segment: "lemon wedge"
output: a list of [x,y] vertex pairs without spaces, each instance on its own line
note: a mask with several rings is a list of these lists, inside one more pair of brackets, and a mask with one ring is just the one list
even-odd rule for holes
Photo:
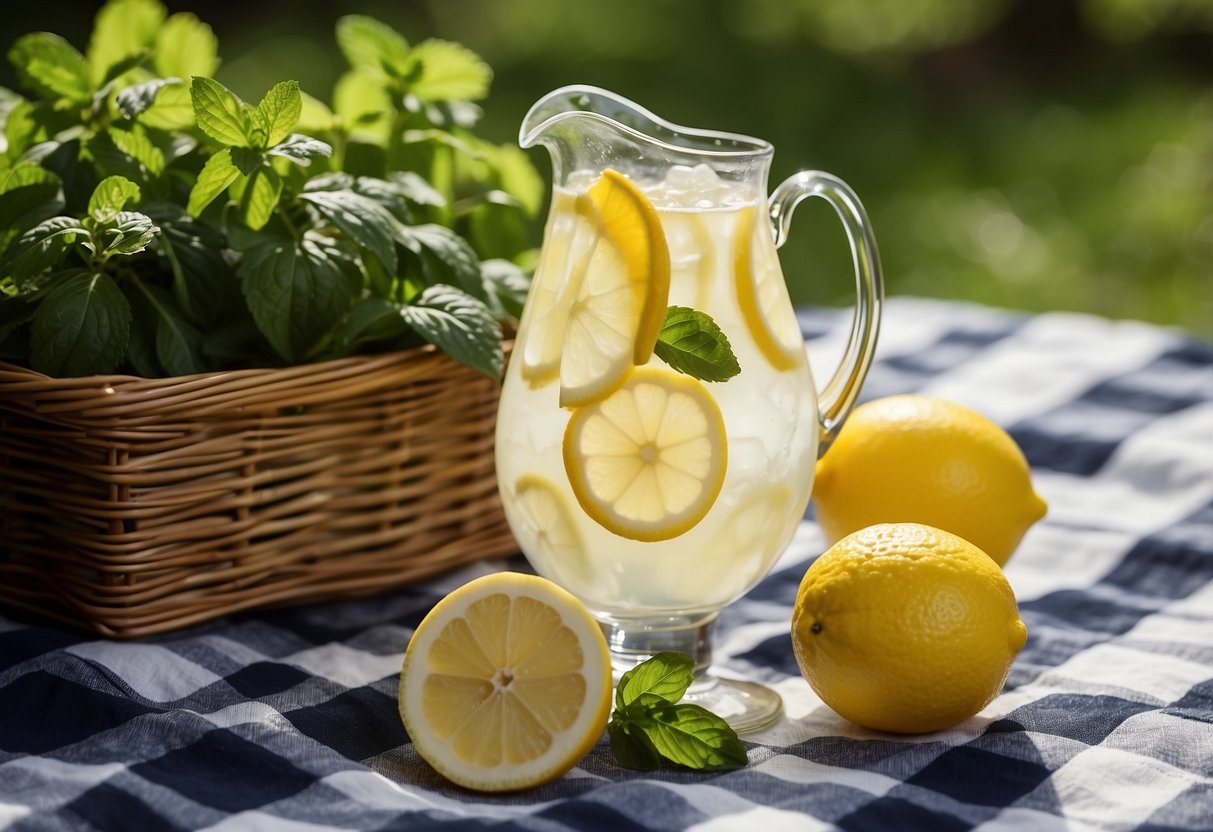
[[751,207],[742,212],[738,219],[734,242],[734,274],[737,299],[745,323],[760,352],[773,368],[783,371],[795,368],[805,361],[804,341],[791,307],[773,238],[768,228],[758,220],[766,215]]
[[601,401],[574,410],[564,435],[563,456],[573,493],[588,516],[613,533],[635,540],[656,541],[677,537],[697,524],[709,511],[720,491],[727,466],[727,442],[722,414],[707,387],[691,377],[657,367],[636,368],[617,390]]
[[418,753],[446,778],[459,785],[482,791],[512,791],[554,780],[580,761],[602,735],[610,713],[612,679],[608,647],[599,627],[579,600],[546,579],[505,571],[477,578],[445,596],[416,628],[405,653],[397,698],[402,721]]
[[577,407],[603,399],[622,384],[632,366],[646,363],[651,355],[668,306],[670,271],[669,254],[659,217],[644,193],[624,175],[608,168],[587,193],[601,237],[590,252],[578,292],[569,309],[560,362],[560,406]]

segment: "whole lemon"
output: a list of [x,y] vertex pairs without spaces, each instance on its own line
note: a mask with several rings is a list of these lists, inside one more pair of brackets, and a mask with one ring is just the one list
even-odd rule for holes
[[1047,506],[1032,488],[1027,460],[1012,438],[997,424],[973,410],[951,401],[920,395],[899,395],[874,400],[857,408],[843,425],[833,445],[817,464],[813,494],[820,524],[829,544],[873,523],[919,522],[949,531],[973,543],[1001,566],[1006,562],[1029,527],[1046,514]]
[[869,728],[905,733],[923,733],[950,727],[977,713],[999,694],[1014,658],[1026,641],[1026,627],[1019,617],[1012,589],[998,566],[975,546],[952,534],[921,524],[883,524],[866,528],[839,541],[809,567],[799,587],[792,620],[792,644],[800,670],[818,696],[843,717]]

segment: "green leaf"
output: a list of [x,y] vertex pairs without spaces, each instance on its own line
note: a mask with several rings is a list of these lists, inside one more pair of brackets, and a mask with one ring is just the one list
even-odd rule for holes
[[727,338],[709,315],[686,307],[673,306],[668,309],[654,349],[655,354],[675,370],[704,381],[713,382],[723,382],[741,372],[740,367]]
[[202,372],[207,368],[200,355],[201,332],[188,322],[177,307],[171,294],[162,287],[136,281],[136,285],[148,301],[155,314],[155,352],[160,365],[171,375],[185,375]]
[[61,212],[65,206],[60,194],[61,182],[58,176],[36,164],[30,162],[20,161],[0,174],[0,252],[4,251],[13,240],[38,223]]
[[251,229],[258,230],[265,226],[272,216],[281,196],[283,185],[281,177],[270,167],[263,165],[246,178],[236,180],[232,189],[232,196],[236,200],[241,221]]
[[110,220],[103,223],[95,223],[92,229],[92,240],[83,244],[94,251],[101,259],[108,259],[115,255],[131,255],[144,250],[152,242],[159,230],[150,217],[140,212],[120,211]]
[[290,134],[282,141],[266,152],[270,155],[281,156],[303,165],[308,165],[313,157],[326,157],[331,156],[333,151],[331,146],[324,142],[301,134]]
[[31,360],[34,369],[53,377],[72,377],[113,372],[126,352],[129,335],[131,312],[129,303],[112,279],[105,274],[79,274],[59,286],[42,301],[32,321]]
[[277,145],[288,136],[300,117],[302,104],[298,81],[278,82],[271,88],[257,105],[256,112],[265,134],[261,147],[265,148]]
[[410,304],[401,308],[400,313],[405,322],[422,337],[459,362],[496,380],[500,379],[504,361],[500,326],[484,303],[452,286],[438,285],[428,287]]
[[232,161],[230,150],[224,149],[211,156],[199,173],[188,198],[187,210],[193,216],[198,217],[205,208],[241,174]]
[[403,74],[407,78],[414,78],[409,85],[409,91],[423,101],[476,100],[483,98],[487,95],[492,77],[491,69],[472,51],[457,43],[431,38],[415,46],[408,54]]
[[211,27],[189,12],[172,14],[156,34],[154,65],[157,73],[163,76],[189,77],[194,76],[213,76],[219,64],[217,39]]
[[515,204],[503,204],[493,201],[486,201],[473,208],[467,219],[466,234],[479,256],[486,258],[498,258],[511,259],[532,246],[532,228],[521,208]]
[[402,196],[409,201],[419,205],[438,207],[445,207],[447,203],[443,195],[421,176],[412,171],[394,171],[388,174],[388,180],[397,186]]
[[172,292],[179,306],[192,321],[204,325],[213,323],[220,315],[237,285],[224,255],[225,242],[221,233],[207,223],[194,219],[179,205],[166,202],[148,204],[144,209],[161,230],[154,247],[163,257],[172,275]]
[[110,72],[112,68],[151,45],[165,18],[165,8],[156,0],[111,0],[101,8],[96,17],[87,52],[92,78],[100,85],[106,76],[113,77]]
[[299,130],[307,134],[316,133],[326,133],[336,128],[338,120],[334,112],[323,102],[305,92],[301,92],[302,107],[299,120],[295,126]]
[[229,149],[232,161],[239,172],[245,176],[249,176],[264,165],[265,159],[262,151],[254,148],[234,147]]
[[344,233],[353,243],[368,250],[375,255],[390,273],[395,273],[397,262],[395,245],[400,227],[399,223],[382,204],[352,191],[336,191],[306,191],[298,196],[300,200],[314,206],[321,215]]
[[382,85],[364,73],[351,71],[344,74],[338,79],[333,92],[333,107],[351,137],[380,146],[387,146],[391,130],[391,114],[394,110],[393,99]]
[[360,15],[348,15],[337,20],[336,37],[338,45],[351,67],[381,78],[387,76],[399,77],[405,70],[410,49],[407,40],[393,28],[372,17]]
[[88,231],[75,217],[57,216],[41,222],[20,236],[0,259],[0,275],[11,278],[18,287],[26,280],[50,268],[58,263],[69,246],[80,238],[87,240],[90,236]]
[[107,132],[109,138],[118,150],[138,164],[143,166],[151,176],[159,176],[164,173],[166,162],[163,152],[152,142],[142,125],[135,124],[127,128],[113,126]]
[[607,726],[608,737],[613,754],[624,768],[640,771],[652,771],[660,766],[660,757],[642,730],[630,723],[613,720]]
[[353,259],[336,245],[309,231],[300,242],[270,240],[245,252],[238,270],[246,300],[259,329],[284,359],[293,362],[304,356],[345,314],[362,290],[362,276]]
[[114,220],[122,209],[130,202],[138,202],[141,197],[141,190],[137,185],[124,177],[115,175],[103,179],[93,192],[88,205],[88,213],[94,220],[105,223]]
[[483,260],[480,265],[483,282],[487,289],[490,305],[497,317],[519,319],[530,288],[530,278],[527,272],[513,262],[502,259]]
[[156,355],[156,336],[157,318],[154,306],[140,291],[132,291],[127,296],[131,309],[131,324],[126,356],[127,361],[137,374],[145,378],[155,378],[167,375]]
[[125,118],[134,119],[150,107],[154,103],[159,92],[170,84],[182,84],[179,78],[169,77],[165,78],[156,78],[127,87],[119,92],[115,98],[116,105]]
[[426,224],[412,227],[400,226],[398,240],[418,257],[427,282],[431,284],[452,284],[481,301],[488,299],[481,275],[477,256],[465,239],[450,229],[436,224]]
[[100,88],[94,95],[93,99],[95,107],[99,110],[104,107],[104,103],[112,90],[112,84],[124,75],[141,66],[148,61],[151,56],[151,50],[147,48],[142,48],[109,67],[105,74],[100,80]]
[[332,357],[341,357],[351,354],[361,345],[377,342],[389,342],[401,346],[410,330],[401,314],[401,310],[405,306],[382,297],[372,295],[359,300],[329,335],[330,346],[326,354]]
[[89,98],[94,89],[88,65],[82,55],[64,39],[51,33],[39,32],[22,36],[15,41],[8,54],[9,59],[23,84],[48,101],[63,99],[71,101],[83,101]]
[[198,127],[210,137],[226,146],[253,146],[252,131],[245,109],[246,105],[237,96],[217,81],[204,76],[193,76],[190,91],[195,119]]
[[658,753],[671,762],[697,770],[724,770],[744,767],[748,761],[745,748],[734,730],[720,717],[698,705],[683,703],[667,705],[650,710],[640,725]]
[[640,699],[643,694],[650,694],[670,703],[676,703],[682,698],[694,678],[694,661],[688,654],[673,652],[661,652],[642,662],[622,675],[616,691],[616,707],[622,710]]
[[156,95],[153,104],[138,115],[139,122],[145,126],[165,130],[183,130],[192,128],[195,124],[195,116],[190,86],[182,82],[173,82],[162,87]]

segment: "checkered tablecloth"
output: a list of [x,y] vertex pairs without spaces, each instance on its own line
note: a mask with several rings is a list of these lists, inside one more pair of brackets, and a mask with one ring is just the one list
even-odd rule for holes
[[[568,776],[533,791],[504,796],[473,795],[441,780],[415,754],[396,714],[395,693],[401,657],[411,631],[439,596],[479,573],[526,566],[520,559],[482,563],[398,594],[366,601],[245,614],[137,643],[114,643],[0,616],[0,824],[16,829],[422,830],[455,822],[460,828],[506,830],[1008,830],[1213,830],[1213,347],[1155,327],[1066,314],[1021,316],[965,305],[902,299],[890,302],[865,398],[917,390],[967,403],[1008,427],[1032,462],[1037,489],[1051,505],[1047,518],[1031,530],[1006,568],[1030,634],[1002,695],[980,714],[947,732],[910,738],[865,730],[844,721],[819,702],[796,671],[787,630],[799,577],[824,544],[810,515],[768,579],[722,615],[716,654],[724,672],[771,683],[784,697],[786,714],[773,729],[746,738],[750,765],[734,772],[709,775],[669,769],[643,774],[620,769],[603,741]],[[849,319],[837,312],[813,311],[801,317],[819,379],[840,351]]]

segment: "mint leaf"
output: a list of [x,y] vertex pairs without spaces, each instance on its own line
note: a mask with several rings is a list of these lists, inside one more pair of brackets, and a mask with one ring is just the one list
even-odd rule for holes
[[113,68],[128,61],[132,57],[151,45],[165,18],[165,10],[162,4],[156,0],[112,0],[103,5],[97,14],[87,50],[88,62],[93,78],[100,83],[107,77],[118,77],[112,73]]
[[100,182],[94,190],[88,205],[88,214],[97,222],[108,222],[115,219],[128,202],[137,202],[141,197],[141,190],[136,184],[121,176],[109,176]]
[[190,94],[197,126],[207,135],[226,146],[251,146],[252,138],[249,119],[245,111],[246,106],[235,94],[213,79],[203,76],[193,76],[190,88]]
[[443,284],[453,285],[483,302],[487,297],[476,253],[464,238],[449,228],[434,223],[416,226],[400,226],[398,230],[398,240],[419,258],[423,274],[430,285]]
[[527,273],[515,263],[504,259],[492,259],[480,262],[481,275],[488,292],[489,303],[498,317],[519,319],[530,288],[530,279]]
[[247,177],[242,179],[238,178],[232,188],[232,196],[236,200],[241,221],[251,229],[259,230],[268,222],[278,204],[283,188],[282,178],[269,166],[263,165],[255,170]]
[[91,229],[92,240],[82,243],[104,261],[115,255],[129,255],[137,253],[145,249],[160,230],[147,215],[139,212],[119,211],[111,219],[104,222],[94,222]]
[[382,204],[365,196],[345,190],[332,191],[306,191],[297,198],[314,206],[321,215],[344,233],[351,241],[373,253],[390,273],[395,273],[397,264],[395,245],[399,226],[398,222]]
[[677,764],[699,770],[722,770],[743,767],[748,761],[745,749],[735,732],[722,718],[695,704],[684,703],[667,705],[650,710],[642,724],[645,734],[662,757]]
[[183,81],[166,84],[157,92],[154,102],[138,115],[139,122],[146,126],[166,130],[177,131],[191,129],[195,124],[195,117],[190,86]]
[[166,201],[146,205],[144,210],[162,230],[155,243],[155,250],[161,254],[172,276],[172,293],[178,305],[191,320],[199,324],[210,324],[220,316],[237,286],[224,255],[225,242],[221,233],[210,224],[195,220],[180,206]]
[[442,193],[421,176],[413,171],[394,171],[388,174],[388,180],[398,188],[401,195],[407,200],[418,205],[438,207],[445,207],[447,203]]
[[613,754],[622,766],[630,770],[643,771],[652,771],[659,767],[661,758],[641,729],[627,722],[613,721],[607,725],[608,737]]
[[642,662],[622,675],[616,691],[616,707],[622,710],[640,699],[644,693],[658,697],[666,703],[676,703],[683,697],[693,680],[694,661],[688,654],[674,652],[661,652]]
[[31,364],[39,371],[54,377],[71,377],[112,372],[121,360],[126,350],[129,334],[131,312],[129,303],[112,279],[106,275],[85,273],[71,278],[46,296],[33,317],[31,335]]
[[199,214],[241,174],[234,163],[229,149],[223,149],[210,157],[199,173],[189,195],[187,207],[188,213],[196,218]]
[[188,322],[177,307],[171,294],[165,288],[134,280],[136,287],[143,295],[155,316],[154,337],[154,350],[160,365],[171,375],[185,375],[202,372],[206,369],[200,354],[201,334],[198,329]]
[[698,705],[679,702],[693,682],[693,658],[687,654],[665,652],[657,654],[623,674],[616,691],[616,708],[607,727],[613,751],[621,764],[628,768],[647,770],[654,768],[659,757],[679,765],[698,770],[720,770],[744,766],[747,762],[746,752],[735,731],[720,717]]
[[296,133],[289,135],[283,140],[267,151],[268,154],[288,158],[303,166],[309,164],[312,158],[322,156],[326,157],[331,156],[333,151],[330,145],[320,140]]
[[456,360],[496,380],[500,378],[504,362],[500,326],[484,303],[452,286],[438,285],[428,287],[410,304],[401,308],[400,313],[404,321],[423,338],[436,346]]
[[655,354],[674,369],[703,381],[722,382],[738,374],[741,370],[727,338],[709,315],[686,307],[673,306],[668,309],[654,349]]
[[44,32],[39,32],[22,36],[15,41],[8,54],[9,59],[22,83],[48,101],[63,99],[81,101],[89,98],[94,89],[89,67],[84,58],[71,44],[57,35]]
[[264,96],[257,106],[255,112],[264,136],[258,144],[261,148],[271,147],[278,144],[288,136],[300,117],[302,106],[302,101],[298,81],[291,80],[275,84]]
[[473,52],[460,44],[438,39],[429,39],[417,45],[408,53],[402,75],[411,80],[407,89],[421,101],[478,100],[487,95],[492,77],[491,69]]
[[287,361],[296,361],[304,356],[345,314],[362,290],[362,276],[350,254],[317,233],[309,232],[299,242],[276,240],[266,241],[245,252],[238,269],[244,295],[257,326],[277,352]]
[[106,131],[106,135],[118,150],[143,168],[151,175],[158,176],[164,172],[166,163],[164,153],[150,139],[142,125],[135,124],[125,128],[115,126]]
[[219,66],[218,41],[211,27],[190,13],[184,12],[171,15],[156,34],[154,65],[157,73],[164,76],[190,77],[195,75],[211,77]]
[[339,357],[351,354],[360,345],[380,341],[399,342],[409,329],[401,314],[404,305],[379,296],[371,295],[357,302],[329,336],[329,348],[326,355],[330,357]]
[[391,121],[386,115],[394,110],[393,99],[381,83],[363,72],[351,70],[338,79],[333,92],[333,109],[352,138],[386,147],[391,131]]
[[24,281],[50,268],[59,262],[67,248],[79,239],[90,239],[89,231],[75,217],[57,216],[41,222],[20,236],[0,257],[0,274],[11,278],[19,289]]
[[153,79],[127,87],[119,92],[115,98],[115,103],[126,119],[134,119],[150,107],[155,101],[158,94],[165,86],[183,83],[177,78],[170,77]]
[[360,15],[347,15],[339,19],[336,26],[336,38],[340,49],[353,69],[365,71],[374,77],[398,76],[403,73],[410,50],[407,40],[393,28],[372,17]]

